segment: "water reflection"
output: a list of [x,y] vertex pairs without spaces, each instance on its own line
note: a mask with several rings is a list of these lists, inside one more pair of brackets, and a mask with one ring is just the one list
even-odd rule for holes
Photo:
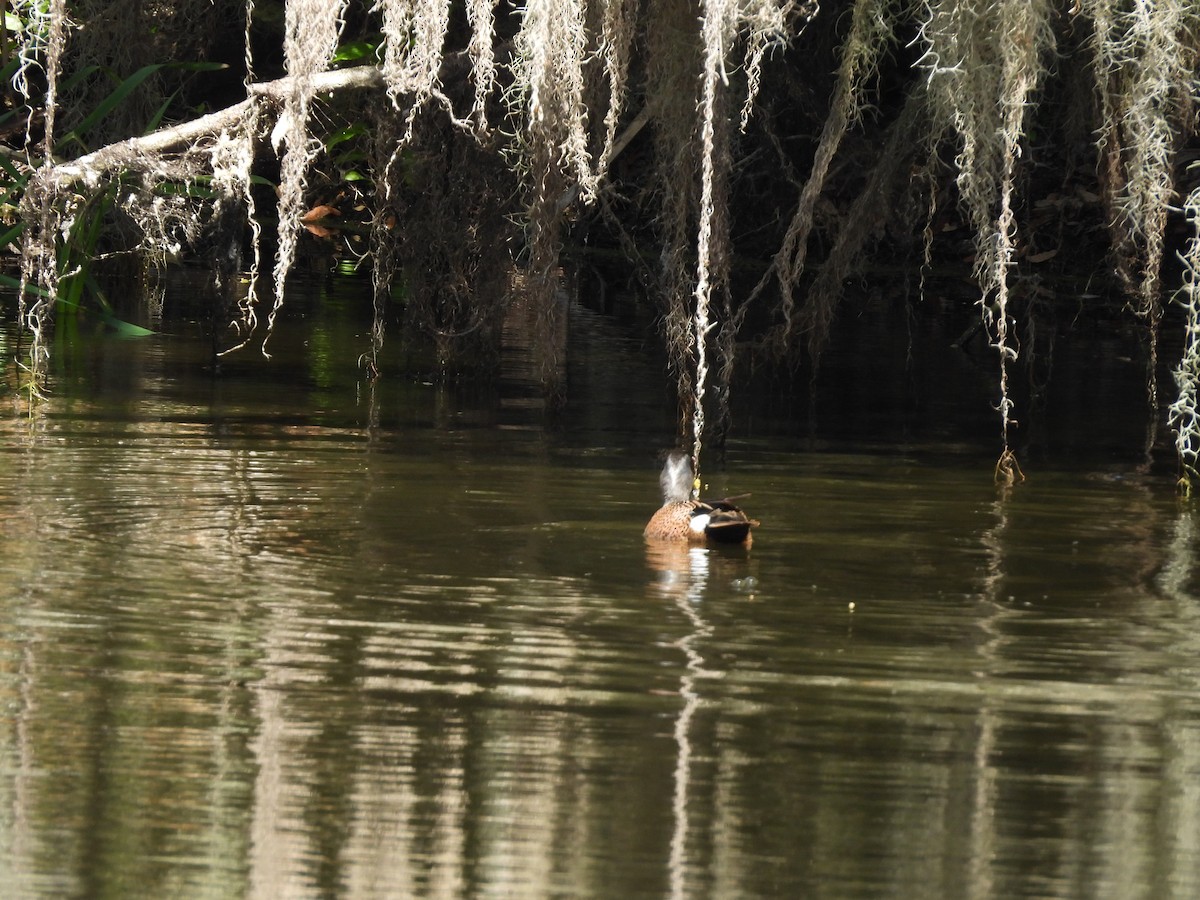
[[690,817],[689,802],[693,752],[691,734],[692,721],[701,702],[698,683],[701,679],[719,677],[720,673],[706,669],[700,646],[704,639],[712,635],[713,629],[702,619],[699,608],[708,579],[710,557],[715,551],[702,547],[656,542],[646,546],[647,563],[661,576],[656,586],[662,594],[673,599],[689,626],[688,632],[674,643],[684,656],[686,667],[680,677],[679,694],[683,702],[674,727],[677,758],[674,773],[674,790],[672,808],[674,820],[668,865],[671,898],[687,897],[688,843]]
[[987,458],[798,451],[780,438],[734,446],[730,473],[711,472],[713,494],[751,492],[762,527],[751,550],[644,546],[639,530],[658,501],[653,447],[607,415],[560,435],[499,420],[491,401],[415,383],[357,384],[352,371],[293,378],[309,394],[289,402],[277,375],[214,383],[174,370],[166,355],[147,351],[133,379],[112,360],[89,364],[99,381],[55,398],[36,432],[23,419],[0,422],[0,874],[16,896],[462,897],[467,896],[1192,897],[1200,885],[1200,646],[1194,514],[1163,486],[1129,477],[1043,469],[1005,497],[994,493]]
[[[624,892],[675,896],[872,895],[895,887],[946,896],[1180,896],[1196,885],[1197,698],[1194,523],[1187,508],[1135,486],[1065,480],[1013,498],[991,498],[972,473],[923,470],[901,460],[826,458],[839,475],[762,460],[745,468],[769,526],[752,553],[642,546],[637,526],[654,500],[650,467],[643,486],[623,467],[583,466],[570,454],[504,462],[464,449],[438,456],[332,434],[191,431],[144,422],[89,431],[78,422],[28,443],[12,434],[3,488],[6,772],[8,874],[32,894],[104,892],[119,884],[261,896],[447,896]],[[789,498],[800,494],[817,530],[788,515]],[[865,503],[855,472],[883,484]]]

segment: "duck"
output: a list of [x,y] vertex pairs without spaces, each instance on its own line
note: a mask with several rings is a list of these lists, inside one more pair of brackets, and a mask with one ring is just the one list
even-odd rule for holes
[[715,500],[691,499],[691,492],[695,481],[689,456],[674,450],[667,457],[659,480],[663,494],[663,505],[651,518],[644,530],[644,538],[649,541],[685,542],[695,544],[711,541],[726,544],[749,544],[751,540],[751,529],[760,523],[750,518],[729,499]]

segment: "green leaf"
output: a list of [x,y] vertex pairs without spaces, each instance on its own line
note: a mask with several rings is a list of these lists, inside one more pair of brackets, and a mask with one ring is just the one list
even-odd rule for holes
[[104,323],[111,328],[120,336],[126,338],[139,338],[156,334],[155,331],[118,318],[108,313],[101,313],[101,318]]
[[13,167],[0,155],[0,168],[8,178],[0,178],[0,189],[3,193],[0,197],[0,205],[10,204],[14,206],[19,205],[19,201],[25,190],[28,182],[28,176]]
[[24,232],[26,225],[24,222],[19,222],[0,235],[0,247],[6,247],[15,242],[18,237]]
[[159,128],[166,113],[171,104],[175,101],[178,92],[172,92],[154,113],[148,122],[143,134],[150,134]]
[[89,268],[84,271],[85,281],[85,285],[95,298],[99,306],[99,312],[102,319],[104,320],[112,314],[112,307],[105,293],[97,280],[93,271]]
[[94,74],[101,71],[101,66],[94,64],[84,67],[73,74],[59,86],[59,92],[64,94],[72,90],[80,83]]
[[121,83],[118,87],[99,103],[97,107],[74,129],[61,138],[60,145],[65,145],[73,141],[83,144],[82,135],[96,124],[108,116],[117,107],[139,86],[152,75],[164,68],[164,64],[151,64],[143,67]]
[[60,145],[65,145],[72,141],[84,145],[82,135],[88,130],[112,113],[127,97],[152,75],[165,68],[183,69],[189,71],[211,71],[226,68],[226,63],[177,63],[155,64],[145,66],[124,80],[106,97],[97,106],[78,126],[60,139]]
[[[20,290],[21,286],[20,279],[0,272],[0,285],[13,290]],[[34,283],[27,283],[25,286],[25,293],[43,297],[48,296],[47,292],[41,286]]]
[[13,181],[27,181],[29,176],[20,170],[14,161],[4,153],[0,152],[0,169]]
[[367,132],[367,126],[363,123],[359,122],[335,132],[327,138],[325,142],[326,150],[331,150],[338,145],[345,142],[353,139]]
[[353,41],[340,46],[332,58],[332,64],[337,64],[358,61],[368,57],[375,58],[377,53],[378,46],[375,42],[365,41]]
[[212,177],[203,177],[189,182],[162,182],[154,186],[154,194],[162,196],[185,196],[203,200],[211,199],[217,195],[210,186]]

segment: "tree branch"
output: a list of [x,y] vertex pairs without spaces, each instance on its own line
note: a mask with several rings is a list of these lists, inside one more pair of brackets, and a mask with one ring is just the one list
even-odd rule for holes
[[[249,99],[219,111],[142,136],[119,141],[65,163],[55,165],[50,171],[51,177],[68,182],[91,178],[128,166],[130,159],[140,156],[162,154],[186,149],[202,139],[235,127],[252,105],[264,98],[277,104],[282,103],[296,87],[298,78],[289,76],[270,82],[249,85]],[[319,73],[309,79],[313,90],[318,93],[383,87],[382,72],[377,67],[364,66]]]

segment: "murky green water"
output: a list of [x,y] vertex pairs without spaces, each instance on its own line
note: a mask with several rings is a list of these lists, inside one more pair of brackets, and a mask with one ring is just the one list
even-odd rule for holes
[[500,389],[434,387],[412,378],[360,384],[353,363],[358,332],[291,320],[270,364],[246,357],[215,382],[200,370],[199,339],[187,329],[137,344],[93,340],[67,361],[43,420],[0,419],[0,874],[7,896],[168,897],[1193,897],[1200,889],[1200,611],[1196,588],[1198,514],[1175,500],[1169,483],[1136,478],[1131,465],[1046,460],[1006,499],[991,486],[990,455],[917,436],[906,443],[801,442],[758,417],[744,422],[727,470],[708,472],[714,494],[751,492],[744,505],[763,523],[751,552],[646,551],[639,531],[657,503],[654,450],[671,437],[670,398],[645,387],[658,370],[603,321],[574,381],[578,404],[555,431]]

